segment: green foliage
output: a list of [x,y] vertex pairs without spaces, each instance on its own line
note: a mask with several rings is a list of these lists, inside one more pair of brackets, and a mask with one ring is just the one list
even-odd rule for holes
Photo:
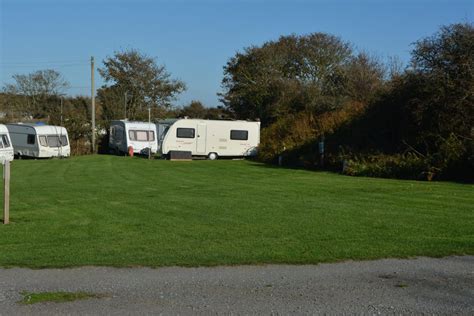
[[[346,98],[335,109],[330,107],[319,107],[322,111],[309,110],[302,107],[294,108],[296,112],[281,116],[262,132],[261,158],[265,161],[275,161],[275,156],[283,154],[285,163],[314,167],[318,159],[318,140],[324,136],[326,140],[326,165],[330,168],[340,168],[342,164],[340,157],[341,148],[358,158],[352,160],[354,173],[376,176],[410,178],[458,179],[472,181],[474,177],[474,133],[474,70],[474,27],[470,24],[456,24],[444,27],[436,35],[418,41],[413,51],[411,67],[402,73],[391,66],[391,79],[385,82],[381,79],[384,75],[384,66],[375,59],[363,54],[351,58],[344,64],[345,74],[339,92]],[[353,114],[340,117],[341,109]],[[313,97],[312,102],[322,102],[319,98]],[[425,177],[421,173],[430,175]]]
[[108,57],[103,61],[104,67],[99,69],[99,72],[104,79],[107,85],[98,90],[98,98],[103,108],[103,119],[107,127],[110,120],[124,118],[126,110],[126,118],[135,119],[144,119],[147,115],[147,108],[151,107],[159,114],[169,108],[173,99],[186,88],[184,83],[176,79],[171,79],[171,75],[166,70],[164,66],[157,65],[155,59],[133,49],[121,52],[116,52],[113,57]]
[[340,108],[347,101],[347,97],[354,86],[348,89],[347,80],[351,73],[347,70],[356,66],[362,59],[353,58],[351,46],[337,37],[322,33],[315,33],[304,36],[281,36],[278,41],[267,42],[260,47],[249,47],[229,60],[224,70],[222,102],[241,119],[261,119],[263,126],[267,126],[276,121],[279,117],[304,111],[308,111],[318,114]]
[[204,161],[180,162],[111,156],[88,155],[69,159],[13,161],[12,167],[10,225],[0,225],[0,239],[2,243],[1,266],[58,267],[89,265],[122,266],[149,266],[247,264],[276,263],[311,264],[343,260],[373,259],[386,257],[443,256],[454,254],[474,254],[472,227],[473,185],[349,177],[331,173],[279,168],[248,161]]
[[[62,126],[67,128],[72,154],[77,155],[90,153],[91,149],[90,139],[91,137],[91,130],[90,119],[91,115],[90,110],[91,99],[87,97],[76,97],[72,98],[63,98],[63,113]],[[57,125],[61,125],[61,115],[60,111],[54,111],[49,117],[49,124]],[[59,104],[60,100],[58,100]]]
[[271,125],[263,130],[261,136],[261,143],[259,149],[259,159],[268,162],[275,161],[278,155],[284,155],[285,164],[295,164],[314,165],[317,155],[317,144],[324,135],[331,134],[360,113],[363,109],[362,103],[347,103],[344,107],[338,110],[325,113],[318,116],[310,112],[302,112],[286,116],[281,118]]
[[183,108],[180,113],[182,117],[186,116],[190,118],[205,118],[207,111],[203,104],[199,101],[192,100],[189,105],[184,107]]
[[349,159],[343,159],[343,173],[347,175],[356,176],[363,176],[389,178],[411,179],[428,180],[432,180],[434,175],[434,170],[430,167],[428,162],[424,158],[412,153],[408,153],[406,154],[386,155],[382,154],[374,155],[363,155]]
[[57,110],[59,97],[69,85],[60,73],[51,69],[39,70],[29,74],[13,74],[14,84],[7,84],[3,87],[3,91],[11,108],[13,116],[20,119],[26,118],[37,119],[41,119],[46,117]]
[[212,119],[216,120],[221,119],[230,119],[232,116],[232,114],[221,106],[215,107],[205,107],[200,101],[192,100],[190,104],[177,111],[175,117],[184,117],[206,119]]

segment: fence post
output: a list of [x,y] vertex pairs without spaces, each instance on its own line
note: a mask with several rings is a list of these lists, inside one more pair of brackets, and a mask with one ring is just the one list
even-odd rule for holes
[[8,225],[9,221],[9,217],[10,195],[10,161],[6,159],[5,159],[3,163],[3,168],[4,190],[4,206],[3,223]]

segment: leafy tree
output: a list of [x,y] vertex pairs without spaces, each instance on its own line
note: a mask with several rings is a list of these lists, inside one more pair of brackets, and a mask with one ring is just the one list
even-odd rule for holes
[[200,101],[192,100],[189,105],[185,106],[180,112],[180,116],[186,116],[190,118],[206,118],[207,114],[207,110]]
[[[408,152],[417,155],[425,164],[430,176],[449,178],[472,178],[474,167],[474,144],[473,137],[474,115],[474,43],[474,28],[472,24],[453,24],[442,28],[432,36],[421,39],[414,44],[410,68],[393,76],[386,88],[378,97],[372,100],[363,115],[355,119],[345,128],[339,129],[329,140],[335,148],[342,145],[350,149],[352,153],[366,155],[376,152],[380,152],[395,155]],[[403,165],[403,159],[399,162]]]
[[[386,68],[384,64],[375,57],[371,56],[364,52],[362,52],[351,58],[344,68],[345,73],[344,84],[345,89],[343,93],[350,97],[351,100],[361,102],[366,104],[376,96],[379,91],[381,91],[385,83],[384,81],[384,77],[386,73]],[[393,76],[396,70],[393,70]]]
[[216,120],[231,119],[233,118],[232,114],[228,110],[221,106],[213,107],[206,107],[199,101],[191,101],[190,104],[184,107],[176,113],[169,113],[174,115],[182,117],[186,116],[190,118],[196,118]]
[[161,110],[169,108],[173,99],[180,93],[185,90],[185,84],[181,81],[175,79],[171,79],[171,75],[167,72],[164,66],[157,65],[155,59],[151,58],[140,52],[134,49],[121,52],[116,52],[113,57],[108,57],[103,61],[104,67],[99,69],[99,72],[105,80],[106,84],[98,92],[98,98],[103,107],[105,118],[107,120],[119,118],[123,118],[124,108],[124,99],[126,100],[127,116],[133,119],[143,119],[146,115],[146,111],[148,107]]
[[234,119],[233,112],[232,114],[229,110],[222,106],[216,106],[218,107],[213,107],[207,108],[206,119],[217,120],[225,120]]
[[20,114],[22,116],[36,118],[45,118],[57,109],[58,104],[57,101],[59,96],[68,88],[69,84],[60,73],[54,70],[49,69],[45,70],[40,70],[26,75],[18,74],[12,75],[16,83],[10,84],[6,84],[3,89],[3,92],[11,97],[12,104]]
[[253,46],[245,49],[243,53],[238,53],[228,61],[224,69],[224,77],[222,81],[223,90],[221,100],[227,108],[235,113],[238,118],[249,119],[260,118],[264,126],[268,126],[281,116],[302,111],[309,111],[317,115],[343,107],[347,102],[353,99],[366,101],[369,96],[373,94],[383,82],[384,70],[382,65],[366,54],[353,55],[351,45],[332,35],[321,33],[314,33],[304,36],[293,35],[280,37],[278,41],[267,42],[260,47]]
[[[68,97],[63,99],[63,114],[62,125],[67,128],[71,149],[74,155],[89,153],[90,151],[90,145],[89,141],[91,136],[91,126],[90,122],[91,112],[91,106],[90,108],[91,101],[89,97],[80,96],[76,97]],[[49,123],[55,125],[61,125],[61,115],[60,111],[55,111],[50,117]]]
[[412,70],[408,75],[410,80],[417,83],[416,98],[410,99],[410,109],[413,113],[418,128],[425,133],[419,136],[432,138],[447,137],[452,133],[459,137],[466,138],[472,138],[471,130],[474,123],[474,25],[467,24],[455,24],[442,27],[440,31],[433,36],[422,39],[415,43],[415,47],[412,53]]

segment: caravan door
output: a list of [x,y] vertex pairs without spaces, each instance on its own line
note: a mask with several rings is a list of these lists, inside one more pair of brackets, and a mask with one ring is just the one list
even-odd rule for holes
[[206,124],[199,123],[197,127],[197,133],[196,148],[196,152],[198,155],[207,154],[206,151],[206,139],[207,137],[206,132],[207,128]]

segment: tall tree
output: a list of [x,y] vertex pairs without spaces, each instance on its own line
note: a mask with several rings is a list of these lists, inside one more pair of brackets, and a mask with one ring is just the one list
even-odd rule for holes
[[182,81],[175,79],[171,79],[171,75],[166,71],[165,66],[157,65],[155,59],[133,49],[121,52],[117,52],[111,57],[106,58],[103,62],[104,67],[99,69],[99,72],[104,79],[106,83],[98,92],[98,98],[104,108],[104,113],[107,113],[115,118],[123,118],[117,113],[124,113],[124,108],[126,107],[128,117],[135,119],[143,118],[146,112],[147,107],[165,109],[170,107],[172,101],[177,95],[185,90],[185,85]]
[[452,133],[465,138],[471,137],[474,118],[474,25],[466,23],[443,26],[439,32],[432,36],[422,39],[415,43],[415,47],[412,53],[412,67],[411,78],[418,83],[417,96],[410,101],[412,111],[419,127],[426,132],[422,137],[428,137],[428,134],[446,137]]
[[332,35],[321,33],[315,33],[304,36],[293,35],[280,37],[278,41],[267,42],[260,47],[253,46],[245,49],[243,53],[238,53],[228,61],[224,69],[224,77],[222,81],[223,92],[220,96],[222,102],[240,118],[261,119],[263,124],[267,125],[275,121],[278,116],[305,110],[310,110],[319,113],[339,108],[344,104],[346,95],[344,94],[346,69],[352,58],[352,52],[351,45]]
[[186,116],[190,118],[206,118],[207,113],[207,109],[204,106],[200,101],[199,101],[194,100],[190,102],[190,104],[182,108],[181,112],[180,110],[180,115],[182,116]]

